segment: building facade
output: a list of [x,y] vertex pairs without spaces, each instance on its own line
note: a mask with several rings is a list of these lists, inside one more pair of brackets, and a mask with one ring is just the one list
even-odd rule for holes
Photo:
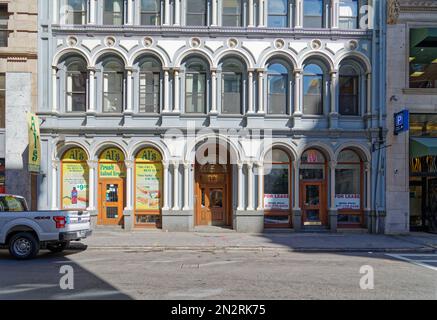
[[36,112],[37,104],[37,1],[19,0],[12,1],[0,1],[0,192],[4,192],[23,195],[32,207],[36,208],[37,193],[36,176],[29,175],[27,163],[28,133],[27,129],[26,112]]
[[[387,226],[391,232],[407,232],[415,230],[437,231],[437,130],[437,18],[437,3],[433,1],[414,1],[400,0],[389,2],[389,24],[387,34],[387,62],[388,76],[387,100],[388,126],[389,130],[387,156],[387,207],[389,220]],[[394,135],[394,114],[408,109],[409,113],[410,126],[408,131]]]
[[146,227],[188,231],[204,225],[232,228],[241,232],[258,232],[271,227],[306,229],[368,228],[372,232],[384,230],[385,212],[385,179],[382,173],[385,154],[379,147],[385,135],[384,64],[385,1],[327,0],[125,0],[41,1],[39,7],[39,115],[44,120],[41,133],[44,172],[39,177],[39,207],[55,209],[83,208],[90,211],[96,224],[122,226],[127,229]]

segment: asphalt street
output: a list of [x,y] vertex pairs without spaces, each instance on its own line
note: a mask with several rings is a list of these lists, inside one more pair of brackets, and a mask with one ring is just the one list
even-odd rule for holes
[[[37,259],[30,261],[16,261],[9,257],[7,251],[0,251],[0,299],[195,299],[359,299],[437,299],[437,254],[391,255],[384,253],[318,253],[231,251],[217,250],[157,251],[114,249],[95,249],[89,248],[85,250],[69,250],[61,254],[52,254],[42,250]],[[373,272],[373,289],[361,289],[360,282],[363,276],[370,276],[369,269]],[[66,276],[71,289],[61,289],[60,283],[66,283]],[[61,273],[63,266],[71,266],[73,272]],[[361,272],[364,265],[367,271]]]

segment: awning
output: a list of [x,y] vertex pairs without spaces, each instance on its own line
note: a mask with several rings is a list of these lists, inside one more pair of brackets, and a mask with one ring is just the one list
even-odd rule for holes
[[410,157],[412,158],[416,158],[426,156],[437,156],[437,138],[424,138],[420,137],[418,138],[410,138]]

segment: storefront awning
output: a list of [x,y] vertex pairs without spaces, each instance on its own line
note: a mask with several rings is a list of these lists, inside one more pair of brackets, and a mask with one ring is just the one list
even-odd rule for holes
[[410,157],[412,158],[416,158],[426,156],[437,156],[437,138],[411,138],[410,141]]

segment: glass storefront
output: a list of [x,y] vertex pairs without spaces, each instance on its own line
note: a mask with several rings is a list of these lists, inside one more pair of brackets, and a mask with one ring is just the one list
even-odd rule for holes
[[87,156],[84,150],[80,148],[71,148],[64,153],[61,160],[61,205],[61,209],[85,209],[88,207],[89,199],[89,192],[88,188],[89,172],[87,161]]
[[409,78],[410,88],[437,88],[437,28],[410,28],[410,54],[409,58],[410,64],[410,76]]

